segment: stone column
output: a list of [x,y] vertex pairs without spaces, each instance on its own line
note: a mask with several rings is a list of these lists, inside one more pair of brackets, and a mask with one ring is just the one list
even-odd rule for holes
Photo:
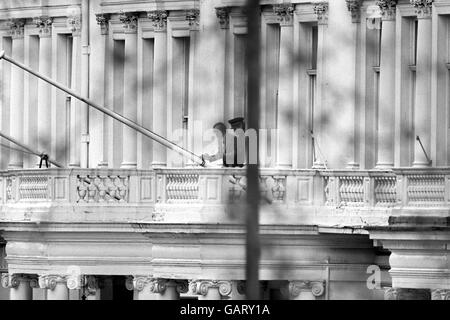
[[155,294],[158,300],[179,300],[181,293],[188,293],[188,281],[180,280],[153,279],[150,284],[150,291]]
[[388,0],[384,0],[378,2],[382,15],[381,50],[380,75],[379,101],[378,122],[378,153],[377,168],[383,169],[394,167],[394,151],[395,101],[396,92],[395,89],[395,51],[396,23],[395,19],[396,15],[396,5],[397,1]]
[[[138,19],[137,15],[128,13],[120,14],[120,21],[123,23],[125,32],[125,50],[124,81],[123,116],[137,123],[137,29]],[[121,168],[128,169],[137,169],[137,132],[125,125],[123,127],[123,158]]]
[[[414,117],[415,138],[419,137],[426,152],[429,158],[431,149],[431,84],[432,62],[432,22],[431,18],[432,8],[432,1],[426,0],[410,0],[412,5],[415,7],[418,21],[417,40],[416,80],[415,104]],[[414,148],[414,158],[413,167],[427,167],[431,165],[420,145],[419,141],[415,141]]]
[[360,138],[359,121],[358,117],[359,113],[359,108],[358,104],[360,100],[357,93],[355,94],[359,84],[359,55],[361,50],[360,41],[359,42],[360,36],[361,6],[362,0],[346,0],[347,8],[351,15],[351,23],[349,35],[351,40],[347,40],[347,44],[351,49],[348,55],[348,58],[350,62],[347,76],[349,77],[347,90],[348,100],[348,133],[348,147],[347,151],[349,156],[346,164],[346,168],[355,170],[359,169],[359,144]]
[[[37,126],[38,148],[40,152],[44,152],[50,154],[51,142],[51,86],[42,80],[38,80],[38,97],[36,114],[37,120]],[[51,77],[52,65],[52,25],[53,21],[52,18],[46,17],[41,17],[33,19],[39,30],[40,41],[39,46],[39,72],[46,76]]]
[[1,281],[4,288],[10,288],[10,300],[32,300],[32,290],[31,283],[34,279],[32,277],[27,275],[12,274],[2,274],[2,277]]
[[293,44],[294,40],[293,35],[293,16],[294,8],[292,4],[280,4],[274,6],[273,10],[278,17],[280,24],[280,35],[279,78],[279,82],[277,114],[277,167],[284,168],[291,168],[293,163],[292,154],[293,144],[293,74],[294,49]]
[[[167,23],[168,11],[159,10],[148,12],[148,18],[152,20],[154,28],[154,67],[153,65],[154,75],[153,102],[153,112],[152,123],[154,132],[164,137],[167,137],[167,61]],[[167,151],[164,146],[154,141],[153,146],[153,167],[165,167],[167,164]]]
[[[328,22],[328,1],[321,1],[314,4],[314,11],[317,17],[318,22],[318,43],[319,43],[317,55],[317,72],[316,81],[317,85],[316,94],[317,99],[315,103],[315,108],[313,118],[313,123],[316,148],[319,144],[322,149],[325,135],[322,131],[322,120],[325,116],[326,96],[327,86],[326,88],[327,78],[327,66],[326,62],[327,56],[327,49],[326,45],[328,42],[327,36],[328,32],[327,28]],[[313,168],[322,169],[327,166],[325,155],[316,154],[319,155],[313,164]]]
[[[72,96],[70,106],[70,134],[69,167],[76,168],[81,166],[80,148],[81,142],[81,129],[80,127],[81,123],[82,103]],[[68,18],[68,24],[71,28],[73,41],[72,46],[72,70],[71,89],[81,94],[81,35],[80,30],[81,32],[80,17],[78,16],[73,16]]]
[[65,276],[51,275],[39,276],[39,286],[43,289],[47,289],[47,300],[69,300],[69,290],[67,286],[67,280]]
[[128,276],[126,282],[126,288],[134,293],[133,300],[157,300],[157,296],[150,290],[153,278],[150,276]]
[[289,297],[290,300],[315,300],[319,297],[323,296],[325,292],[325,281],[290,281],[288,285],[281,289],[284,296]]
[[450,289],[437,289],[431,291],[431,300],[450,300]]
[[195,294],[199,295],[199,300],[222,300],[222,298],[230,295],[232,291],[232,285],[231,281],[226,281],[204,280],[197,280],[190,283],[190,290]]
[[429,290],[425,289],[418,289],[398,288],[388,288],[385,290],[384,299],[387,300],[429,300],[431,299],[431,295]]
[[[106,84],[106,70],[109,66],[110,61],[107,61],[107,56],[109,56],[109,50],[111,50],[108,45],[109,39],[109,22],[110,16],[105,14],[98,14],[96,17],[97,23],[100,27],[101,31],[100,39],[97,43],[93,43],[93,46],[97,46],[97,50],[95,58],[96,63],[90,66],[95,70],[92,74],[94,82],[91,86],[90,96],[101,104],[105,104],[106,100],[105,98]],[[95,131],[97,134],[96,138],[92,142],[96,146],[92,151],[96,150],[98,153],[98,162],[97,166],[100,168],[108,168],[108,156],[107,152],[108,148],[108,133],[107,128],[108,116],[96,111],[91,111],[92,118],[96,119],[98,127]],[[113,106],[107,106],[110,108]]]
[[[11,91],[10,100],[10,131],[12,137],[19,141],[24,141],[24,133],[23,129],[24,125],[23,119],[24,107],[24,75],[23,70],[14,66],[11,69],[11,83],[10,87]],[[24,63],[24,30],[25,20],[10,20],[10,30],[12,37],[12,56],[15,60]],[[19,169],[23,168],[23,154],[17,151],[11,150],[10,157],[9,169]],[[13,145],[14,149],[18,146]]]

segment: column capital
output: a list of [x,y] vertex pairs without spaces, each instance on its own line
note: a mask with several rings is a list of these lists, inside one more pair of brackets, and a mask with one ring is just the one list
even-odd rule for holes
[[200,11],[201,10],[195,9],[190,9],[186,11],[186,20],[187,20],[192,31],[194,31],[198,30],[199,25]]
[[299,296],[303,292],[312,292],[313,296],[318,297],[322,296],[325,292],[325,281],[306,281],[296,280],[294,281],[289,281],[288,285],[282,289],[283,294],[287,295],[291,298],[295,298]]
[[109,26],[110,16],[109,14],[105,14],[101,13],[103,14],[96,14],[96,20],[101,29],[101,35],[107,35],[109,32]]
[[386,300],[429,300],[430,298],[430,290],[420,289],[397,288],[387,288],[385,289],[384,298]]
[[228,7],[221,7],[215,9],[216,11],[216,15],[219,21],[220,28],[223,29],[228,29],[229,27],[230,15],[230,8]]
[[135,290],[140,292],[144,290],[150,284],[153,279],[151,276],[141,276],[137,275],[135,276],[128,276],[125,283],[126,287],[129,291],[131,291]]
[[169,14],[168,11],[164,10],[153,10],[155,11],[151,11],[147,12],[147,16],[152,22],[154,29],[155,32],[162,32],[166,31],[167,27],[167,19]]
[[386,21],[395,20],[396,15],[396,11],[397,1],[399,0],[378,0],[376,3],[380,9],[382,17],[382,20]]
[[2,287],[7,288],[18,288],[21,282],[25,281],[30,283],[31,288],[36,282],[37,284],[37,277],[32,275],[24,274],[13,274],[4,273],[1,277],[1,283]]
[[81,34],[81,15],[79,14],[74,14],[72,15],[67,17],[67,25],[71,31],[73,36],[80,36]]
[[20,279],[19,279],[18,275],[12,275],[7,273],[3,273],[1,277],[1,283],[3,288],[18,288],[20,283]]
[[46,16],[42,16],[40,17],[35,17],[33,20],[34,24],[39,28],[39,34],[41,38],[44,37],[51,37],[52,33],[52,30],[53,18]]
[[13,39],[23,39],[24,35],[24,31],[25,21],[24,19],[12,19],[7,22],[7,25],[10,29],[10,33]]
[[41,289],[45,289],[54,290],[56,287],[58,283],[63,283],[67,284],[67,278],[66,276],[58,275],[42,275],[44,276],[39,276],[39,286]]
[[410,0],[411,5],[415,8],[416,13],[418,19],[430,19],[431,17],[433,0]]
[[195,294],[205,296],[207,295],[210,288],[217,288],[219,292],[219,293],[222,297],[226,297],[230,295],[232,291],[232,285],[231,281],[227,281],[205,280],[195,280],[190,282],[189,287],[190,285],[190,290]]
[[323,25],[327,25],[328,23],[328,10],[329,6],[328,5],[328,1],[319,1],[314,3],[314,7],[313,8],[314,12],[317,16],[318,22],[318,24]]
[[437,289],[431,291],[431,300],[450,300],[450,289]]
[[125,33],[136,33],[137,31],[138,18],[137,14],[128,12],[120,12],[119,16],[119,20],[122,22]]
[[293,4],[289,3],[284,3],[280,4],[274,4],[273,7],[273,11],[277,18],[280,24],[280,26],[292,26],[293,22],[293,14],[295,10],[295,6]]
[[168,287],[175,287],[176,292],[180,293],[181,294],[187,293],[189,290],[188,281],[184,280],[178,280],[158,279],[152,279],[150,282],[150,291],[153,293],[165,294],[164,293]]
[[362,1],[360,0],[346,0],[347,8],[348,10],[351,14],[352,22],[355,23],[359,23],[361,20],[361,9],[360,11]]
[[89,297],[89,295],[95,296],[96,295],[98,290],[104,288],[104,283],[103,278],[96,276],[90,275],[86,277],[86,281],[85,285],[86,289],[86,293]]

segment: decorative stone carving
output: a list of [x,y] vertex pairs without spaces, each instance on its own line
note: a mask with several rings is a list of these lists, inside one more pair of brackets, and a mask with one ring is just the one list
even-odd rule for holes
[[418,289],[398,288],[387,288],[386,290],[385,288],[384,299],[387,300],[430,300],[431,296],[430,291],[425,289]]
[[119,16],[119,19],[123,25],[123,26],[125,33],[136,33],[137,31],[138,17],[136,14],[132,13],[125,12],[121,12]]
[[19,177],[19,185],[18,189],[19,195],[19,199],[27,201],[28,200],[32,201],[41,200],[48,200],[49,184],[49,180],[48,176],[29,176],[25,177]]
[[240,295],[245,295],[246,293],[246,281],[238,281],[236,286],[238,287],[236,289],[237,291]]
[[419,19],[427,19],[431,18],[432,10],[432,5],[434,0],[410,0],[411,5],[413,5],[416,11],[417,17]]
[[[261,199],[267,203],[283,203],[286,198],[286,176],[260,176],[260,185]],[[243,199],[246,193],[247,185],[247,181],[246,177],[242,176],[231,176],[229,180],[231,184],[229,191],[229,200],[232,202],[238,201]]]
[[386,207],[390,207],[395,205],[397,201],[397,182],[396,177],[391,177],[385,176],[387,177],[375,177],[375,202],[376,206]]
[[199,197],[199,174],[168,174],[167,177],[167,186],[166,184],[167,200],[170,202],[175,202],[180,201],[187,202],[193,202],[198,201]]
[[148,18],[151,20],[155,31],[159,32],[166,31],[167,25],[168,11],[162,10],[157,10],[148,12],[147,13]]
[[381,11],[383,21],[384,20],[395,20],[396,12],[396,8],[398,0],[378,0],[376,4],[378,5]]
[[340,176],[339,179],[339,197],[341,201],[340,206],[354,206],[356,207],[364,205],[364,177],[360,176]]
[[2,273],[1,283],[3,288],[18,288],[20,284],[20,279],[19,275],[14,275],[16,274],[11,275],[11,274],[4,273],[3,275]]
[[313,8],[314,12],[317,16],[318,22],[318,24],[322,25],[326,25],[328,22],[328,1],[320,1],[316,3],[315,2]]
[[125,176],[78,176],[77,195],[78,193],[78,202],[94,203],[119,202],[128,202],[129,186],[129,177]]
[[437,290],[432,290],[431,295],[431,299],[434,300],[450,300],[450,289],[435,289]]
[[188,21],[189,25],[191,28],[191,30],[197,30],[197,29],[199,25],[200,10],[196,9],[191,9],[186,11],[186,20]]
[[74,37],[75,36],[79,36],[81,32],[81,15],[72,15],[67,18],[67,24],[71,31]]
[[346,0],[348,10],[350,11],[353,23],[358,23],[360,22],[361,14],[360,7],[361,9],[361,0]]
[[194,294],[206,296],[207,295],[210,288],[217,288],[219,293],[222,297],[226,297],[230,295],[232,291],[232,285],[231,281],[227,281],[205,280],[198,280],[196,281],[192,281],[189,286],[190,286],[190,289]]
[[229,27],[229,18],[230,8],[226,7],[222,7],[220,8],[216,8],[216,15],[219,21],[220,28],[223,29],[228,29]]
[[445,175],[408,175],[407,182],[408,180],[407,190],[408,204],[416,206],[442,206],[446,204],[445,199]]
[[10,33],[13,39],[22,39],[24,36],[24,32],[25,20],[21,19],[12,19],[8,21],[7,24],[10,29]]
[[284,26],[288,25],[292,25],[293,19],[293,14],[295,10],[294,5],[290,3],[284,3],[282,4],[277,4],[273,5],[273,11],[281,25]]
[[45,275],[39,277],[39,286],[41,289],[45,289],[54,290],[56,287],[58,283],[66,283],[68,279],[64,276],[54,275]]
[[86,290],[86,294],[89,296],[94,296],[96,295],[98,290],[103,288],[104,287],[104,283],[102,278],[97,276],[93,276],[91,275],[86,277],[86,285],[85,283]]
[[282,288],[283,295],[287,295],[291,298],[295,298],[299,296],[302,292],[306,291],[311,292],[314,297],[318,297],[322,296],[325,292],[325,281],[290,281],[287,287]]
[[106,14],[97,14],[96,17],[97,24],[100,26],[102,35],[107,35],[109,32],[109,27],[110,15]]
[[175,287],[175,289],[178,293],[182,294],[187,293],[189,289],[188,282],[189,281],[181,280],[177,280],[157,279],[152,279],[150,282],[150,291],[153,293],[164,294],[168,287]]
[[53,20],[52,18],[45,16],[41,16],[43,17],[37,17],[33,19],[34,23],[39,29],[40,38],[41,37],[51,37],[52,32],[52,28]]

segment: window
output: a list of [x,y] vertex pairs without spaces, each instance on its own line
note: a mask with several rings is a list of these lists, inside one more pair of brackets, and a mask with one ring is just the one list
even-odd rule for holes
[[[411,21],[410,28],[411,26],[410,37],[410,41],[411,45],[410,50],[410,62],[409,66],[410,74],[410,103],[411,109],[409,121],[411,125],[411,132],[415,132],[414,125],[414,118],[416,105],[415,101],[416,87],[416,72],[417,50],[417,38],[418,22],[416,19]],[[415,137],[414,139],[410,139],[411,143],[410,150],[410,160],[414,159],[414,149]]]
[[314,137],[314,113],[317,95],[317,73],[318,51],[318,26],[311,26],[309,34],[309,47],[308,62],[310,67],[307,71],[308,79],[308,113],[309,117],[308,122],[309,126],[308,131],[312,134],[311,138],[312,140],[311,147],[312,149],[310,153],[312,156],[309,165],[311,165],[317,162],[319,155],[318,156],[319,149]]

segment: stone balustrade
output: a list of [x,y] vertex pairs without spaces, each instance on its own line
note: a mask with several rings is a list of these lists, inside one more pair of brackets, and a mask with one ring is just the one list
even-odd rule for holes
[[[222,206],[242,202],[245,198],[247,183],[244,169],[213,169],[188,168],[182,169],[128,170],[98,169],[77,169],[17,170],[0,173],[0,202],[3,206],[29,208],[51,204],[56,208],[51,212],[57,213],[57,207],[72,206],[76,208],[86,208],[95,213],[96,208],[104,211],[104,207],[152,211],[154,220],[159,222],[163,212],[169,212],[175,208],[201,208]],[[321,207],[325,210],[342,210],[352,212],[364,209],[389,211],[393,208],[438,208],[448,204],[450,195],[450,169],[396,169],[388,171],[347,171],[287,170],[261,169],[260,188],[263,204],[276,208],[281,206],[291,209]]]

